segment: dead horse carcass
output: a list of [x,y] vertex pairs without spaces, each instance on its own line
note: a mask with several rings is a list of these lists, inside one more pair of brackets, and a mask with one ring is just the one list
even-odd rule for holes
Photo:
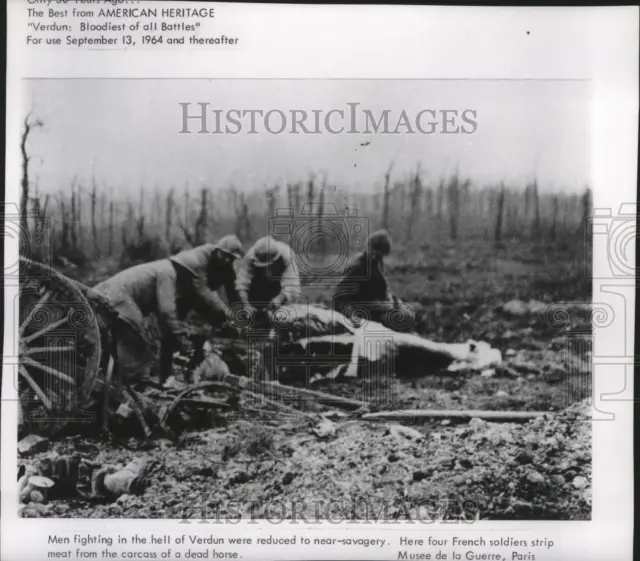
[[283,306],[273,313],[269,338],[273,343],[272,361],[280,379],[298,378],[305,373],[309,379],[317,376],[333,378],[345,376],[392,375],[400,377],[420,377],[444,371],[481,370],[502,362],[500,352],[484,342],[472,341],[452,344],[431,341],[414,334],[395,332],[378,323],[370,322],[357,326],[340,313],[320,307],[303,304]]

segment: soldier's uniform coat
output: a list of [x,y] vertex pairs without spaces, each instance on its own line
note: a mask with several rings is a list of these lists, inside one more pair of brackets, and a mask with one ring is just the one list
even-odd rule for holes
[[[216,249],[225,249],[225,244],[207,244],[184,251],[170,258],[134,266],[119,273],[94,287],[95,291],[105,296],[123,320],[140,333],[144,333],[145,318],[152,315],[157,316],[162,338],[161,367],[165,377],[171,366],[171,356],[186,334],[184,322],[189,311],[195,310],[213,325],[218,325],[225,321],[228,307],[215,291],[223,285],[229,300],[235,302],[238,298],[235,288],[235,274],[232,262],[223,266],[216,257]],[[150,352],[148,345],[133,337],[123,334],[118,340],[118,366],[126,371],[148,373]],[[231,244],[233,253],[237,253],[235,244]]]
[[335,289],[332,301],[332,308],[348,317],[355,315],[365,316],[372,321],[379,322],[391,329],[404,330],[409,326],[404,325],[410,318],[402,316],[412,315],[411,310],[404,305],[398,298],[391,294],[384,272],[383,257],[389,255],[391,248],[390,240],[387,231],[382,230],[373,233],[367,241],[367,249],[355,255],[348,265],[342,278]]

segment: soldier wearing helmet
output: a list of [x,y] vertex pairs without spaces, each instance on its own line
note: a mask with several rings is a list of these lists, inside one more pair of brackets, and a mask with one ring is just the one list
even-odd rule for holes
[[347,267],[343,276],[335,290],[332,305],[333,309],[351,318],[364,314],[371,320],[381,323],[393,329],[393,322],[389,312],[400,309],[400,301],[390,293],[384,273],[384,259],[391,253],[391,240],[387,230],[379,230],[370,235],[364,250],[355,255]]
[[[171,257],[132,267],[97,285],[94,290],[106,296],[124,321],[140,332],[144,334],[144,318],[153,315],[157,317],[161,333],[161,378],[164,382],[171,372],[173,354],[185,341],[186,330],[183,323],[189,311],[194,310],[212,325],[217,326],[225,321],[228,307],[216,292],[221,287],[225,288],[227,299],[232,303],[236,302],[234,261],[244,255],[241,242],[236,236],[225,236],[216,244],[207,244],[181,252]],[[132,371],[144,369],[150,350],[139,341],[134,342],[127,338],[118,338],[118,365]]]
[[300,293],[300,280],[294,262],[294,256],[290,247],[285,243],[276,240],[270,236],[266,236],[257,241],[248,252],[239,269],[236,284],[236,289],[243,304],[248,308],[262,312],[270,308],[276,308],[288,302],[296,301]]

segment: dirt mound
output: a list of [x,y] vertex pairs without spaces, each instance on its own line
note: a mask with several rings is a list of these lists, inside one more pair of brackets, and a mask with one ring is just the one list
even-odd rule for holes
[[[143,496],[124,495],[110,505],[57,501],[24,511],[23,516],[185,518],[191,521],[246,518],[277,520],[287,518],[310,521],[321,519],[397,521],[435,519],[589,519],[591,515],[591,426],[588,406],[582,402],[558,414],[545,415],[524,425],[488,423],[478,420],[462,427],[442,426],[420,429],[355,421],[324,420],[320,432],[316,423],[298,419],[289,420],[231,421],[227,427],[192,434],[182,449],[166,444],[155,450],[135,453],[120,449],[108,449],[92,459],[105,463],[126,463],[137,456],[160,462],[160,466]],[[78,439],[55,444],[58,454],[78,451]]]
[[[451,473],[438,473],[430,482],[450,481],[463,496],[475,498],[481,511],[481,518],[502,519],[591,519],[591,426],[589,405],[583,402],[572,406],[557,415],[547,414],[522,426],[497,424],[474,420],[467,426],[447,435],[451,451],[456,459]],[[490,514],[482,516],[482,510]]]

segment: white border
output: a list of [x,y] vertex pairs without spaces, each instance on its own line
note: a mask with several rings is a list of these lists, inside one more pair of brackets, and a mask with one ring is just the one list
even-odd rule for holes
[[[369,7],[355,6],[215,5],[227,27],[242,37],[244,49],[186,54],[179,51],[163,51],[161,57],[149,51],[30,50],[24,45],[25,13],[23,0],[8,0],[7,136],[6,201],[19,202],[20,166],[18,139],[23,115],[20,80],[24,77],[174,77],[445,78],[591,79],[593,87],[592,171],[595,208],[610,208],[615,216],[621,202],[636,202],[638,87],[638,7],[586,8]],[[616,319],[610,326],[597,330],[596,364],[596,400],[600,409],[615,414],[615,422],[594,422],[594,459],[593,520],[589,522],[479,523],[463,530],[468,534],[528,536],[552,538],[558,546],[535,559],[619,561],[631,559],[633,517],[632,378],[627,375],[627,388],[605,404],[599,394],[618,392],[623,386],[624,366],[611,364],[629,362],[629,349],[620,350],[620,341],[633,341],[633,293],[627,290],[625,299],[605,292],[602,286],[630,284],[610,278],[594,281],[594,301],[611,305]],[[2,427],[2,560],[46,559],[46,535],[53,530],[111,532],[131,530],[128,520],[22,520],[15,517],[16,445],[16,406],[6,398],[14,394],[6,358],[3,380]],[[136,521],[137,532],[180,534],[188,532],[257,535],[304,531],[301,525],[290,527],[259,524],[177,526],[175,521]],[[247,558],[395,558],[398,549],[268,548],[247,547],[240,552]],[[327,528],[327,536],[342,533],[367,536],[400,534],[394,525],[347,525]],[[594,270],[596,277],[606,276],[608,268],[606,252],[596,244]],[[16,291],[8,286],[5,292],[5,326],[16,325],[11,312]],[[17,251],[15,240],[5,239],[5,263],[15,263]],[[401,534],[436,533],[434,526],[411,525],[402,529]],[[7,328],[4,341],[5,356],[11,356],[15,334]],[[462,534],[463,527],[444,525],[437,532]],[[316,524],[309,529],[314,535],[322,531]]]

